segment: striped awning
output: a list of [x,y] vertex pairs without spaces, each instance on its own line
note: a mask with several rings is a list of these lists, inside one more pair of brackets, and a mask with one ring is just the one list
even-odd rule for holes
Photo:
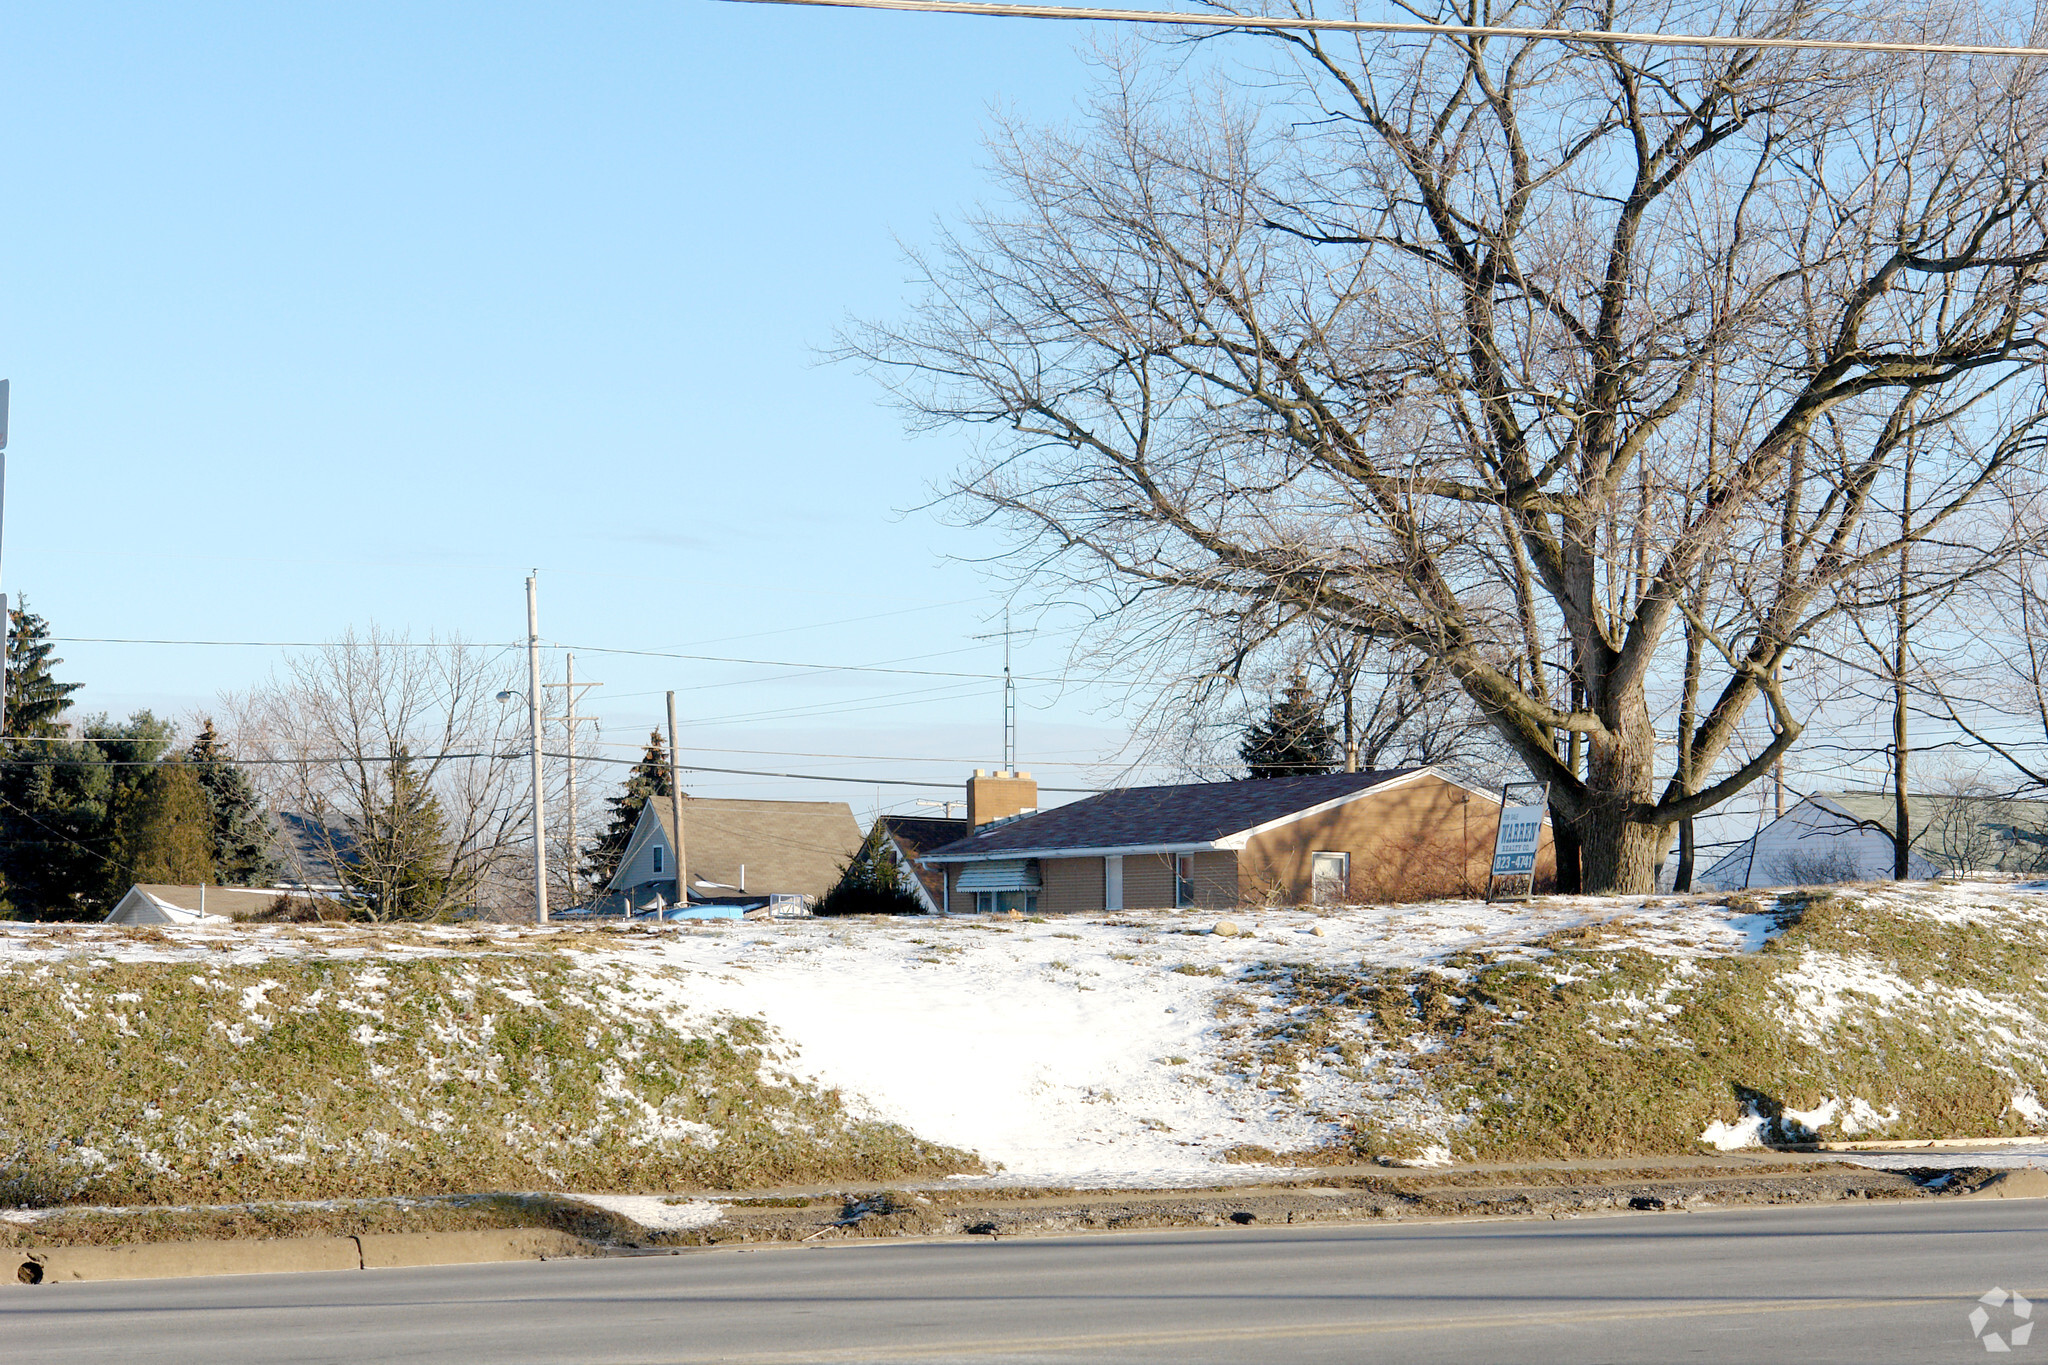
[[1037,859],[1017,859],[992,861],[969,865],[961,874],[956,888],[962,892],[1038,890],[1041,884]]

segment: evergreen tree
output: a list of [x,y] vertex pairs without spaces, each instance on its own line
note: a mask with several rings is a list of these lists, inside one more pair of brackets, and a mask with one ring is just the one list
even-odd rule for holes
[[[160,767],[175,738],[175,726],[144,708],[118,723],[103,713],[88,717],[81,727],[84,738],[75,762],[96,769],[95,778],[83,784],[95,793],[96,815],[84,840],[93,865],[82,868],[87,904],[102,915],[137,880],[134,856],[146,856],[152,869],[161,873],[174,859],[187,868],[194,866],[188,848],[195,838],[204,843],[206,825],[202,793],[196,807],[187,798],[197,791],[196,783],[172,796]],[[203,869],[211,875],[210,853]],[[172,880],[161,875],[146,880]]]
[[108,880],[101,899],[110,906],[134,883],[166,883],[187,885],[217,881],[213,860],[211,820],[205,790],[191,770],[180,762],[166,761],[144,771],[139,780],[119,785],[112,794],[107,813]]
[[83,685],[76,683],[60,683],[52,675],[51,668],[64,662],[54,656],[47,621],[29,610],[25,597],[8,614],[4,734],[9,737],[48,737],[62,734],[62,716],[70,707],[70,695]]
[[388,764],[384,792],[363,822],[352,822],[353,856],[337,865],[343,886],[356,895],[368,917],[377,921],[440,919],[455,911],[471,887],[459,885],[450,872],[445,816],[440,803],[401,751],[398,760]]
[[5,818],[4,857],[8,906],[12,912],[51,920],[100,919],[129,884],[131,868],[117,855],[116,836],[129,837],[141,816],[127,813],[119,826],[113,813],[138,811],[147,803],[140,792],[173,739],[173,726],[143,709],[118,724],[102,713],[85,719],[80,740],[7,741],[7,761],[0,768],[0,813]]
[[245,771],[229,760],[211,718],[207,716],[186,755],[188,768],[206,795],[210,831],[211,856],[215,874],[223,885],[264,886],[275,880],[276,870],[268,821]]
[[629,773],[619,794],[609,799],[610,812],[608,825],[602,836],[592,847],[586,859],[589,878],[598,888],[607,885],[616,871],[644,806],[651,798],[668,799],[672,793],[666,746],[659,730],[651,732],[643,757]]
[[819,915],[880,914],[893,915],[923,913],[923,904],[902,882],[903,869],[879,816],[862,844],[842,870],[840,881],[818,902],[814,912]]
[[52,894],[68,900],[70,868],[78,851],[64,842],[79,832],[74,810],[86,797],[73,789],[81,773],[60,774],[54,765],[67,758],[68,745],[54,741],[63,734],[62,718],[80,684],[57,682],[51,669],[64,661],[54,657],[47,622],[30,610],[24,597],[6,616],[6,680],[0,737],[0,912],[19,915],[41,914]]
[[1238,750],[1247,767],[1249,778],[1258,779],[1331,772],[1336,768],[1337,735],[1325,718],[1322,705],[1310,694],[1304,678],[1296,676],[1284,696],[1273,703],[1264,719],[1248,727]]

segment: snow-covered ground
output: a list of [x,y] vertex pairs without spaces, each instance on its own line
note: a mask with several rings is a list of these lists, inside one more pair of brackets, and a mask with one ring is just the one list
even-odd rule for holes
[[[1543,951],[1535,942],[1557,930],[1603,925],[1605,943],[1683,959],[1756,951],[1778,921],[1705,900],[1661,898],[1553,898],[1530,905],[1445,902],[1421,906],[1242,912],[1236,937],[1211,933],[1216,915],[1142,913],[1029,921],[978,918],[737,922],[552,939],[619,990],[686,1023],[719,1014],[758,1016],[780,1037],[779,1064],[839,1090],[856,1109],[901,1124],[920,1137],[979,1153],[1000,1183],[1119,1186],[1204,1184],[1271,1173],[1225,1160],[1233,1149],[1303,1150],[1339,1138],[1353,1117],[1441,1132],[1445,1118],[1424,1086],[1322,1055],[1301,1058],[1284,1078],[1246,1063],[1248,1040],[1281,1025],[1296,1005],[1264,983],[1256,967],[1423,969],[1481,949],[1493,960]],[[251,962],[286,956],[373,957],[540,949],[557,931],[542,929],[458,930],[177,929],[150,943],[116,931],[0,927],[0,967],[61,955]],[[1983,885],[1896,893],[1935,917],[1993,914],[2048,918],[2048,893]],[[1816,964],[1802,979],[1797,1012],[1824,1022],[1848,999],[1881,1000],[1894,983],[1863,979],[1839,964]],[[1729,1128],[1725,1146],[1755,1138]]]
[[964,918],[848,923],[813,921],[683,931],[625,951],[645,969],[683,968],[686,998],[700,1008],[760,1015],[795,1048],[793,1066],[930,1140],[976,1151],[1005,1183],[1119,1186],[1211,1183],[1269,1173],[1223,1160],[1233,1147],[1302,1150],[1336,1138],[1349,1115],[1401,1097],[1374,1094],[1319,1067],[1292,1079],[1295,1096],[1284,1095],[1232,1066],[1231,1021],[1217,1014],[1225,995],[1254,1011],[1235,1022],[1254,1028],[1282,1002],[1235,977],[1250,964],[1416,968],[1474,949],[1520,944],[1557,929],[1624,919],[1642,947],[1669,954],[1737,951],[1761,943],[1768,917],[1706,906],[1589,900],[1522,906],[1459,902],[1416,907],[1266,912],[1235,917],[1244,933],[1228,938],[1209,932],[1217,918],[1159,914],[1033,921]]
[[[790,1046],[780,1052],[791,1070],[837,1088],[858,1108],[933,1140],[979,1153],[1000,1183],[1155,1187],[1255,1178],[1265,1169],[1223,1159],[1235,1147],[1302,1150],[1338,1137],[1349,1117],[1366,1109],[1410,1119],[1429,1099],[1364,1087],[1318,1064],[1291,1078],[1285,1095],[1241,1069],[1242,1037],[1286,1007],[1273,993],[1236,979],[1243,968],[1262,963],[1339,969],[1424,967],[1472,950],[1513,948],[1556,930],[1606,923],[1649,951],[1674,955],[1754,950],[1767,934],[1770,918],[1667,897],[1648,901],[1582,898],[1523,905],[1472,902],[1237,914],[1238,936],[1212,934],[1217,916],[1154,913],[1033,921],[971,917],[846,921],[723,922],[613,936],[579,957],[640,1001],[665,1007],[680,1022],[722,1013],[759,1016]],[[199,959],[242,963],[309,954],[346,959],[478,951],[464,931],[387,934],[254,928],[169,930],[166,943],[137,942],[122,933],[9,926],[0,935],[0,954],[17,962],[85,952],[126,960]],[[548,930],[498,930],[499,941],[532,943]]]

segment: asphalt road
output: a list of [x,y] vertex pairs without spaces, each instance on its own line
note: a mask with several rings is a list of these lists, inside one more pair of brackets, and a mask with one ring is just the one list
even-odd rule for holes
[[[1569,1220],[1230,1230],[923,1244],[881,1242],[538,1264],[0,1288],[0,1361],[250,1362],[265,1361],[655,1362],[1014,1361],[1791,1361],[1918,1362],[1986,1357],[1968,1316],[1993,1285],[2048,1302],[2048,1201],[2019,1200],[1661,1214]],[[2048,1361],[2048,1326],[2000,1359]],[[1988,1331],[2017,1326],[2009,1307],[1991,1315]]]

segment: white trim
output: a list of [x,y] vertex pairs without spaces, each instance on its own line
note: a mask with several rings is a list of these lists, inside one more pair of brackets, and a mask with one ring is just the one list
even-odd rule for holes
[[1123,911],[1124,877],[1123,856],[1113,854],[1104,856],[1104,908],[1106,912]]
[[[925,908],[925,913],[937,915],[946,913],[941,906],[935,902],[915,871],[919,860],[911,858],[896,839],[892,830],[884,822],[883,830],[886,841],[897,859],[900,883],[916,897]],[[944,881],[942,870],[942,886]]]

